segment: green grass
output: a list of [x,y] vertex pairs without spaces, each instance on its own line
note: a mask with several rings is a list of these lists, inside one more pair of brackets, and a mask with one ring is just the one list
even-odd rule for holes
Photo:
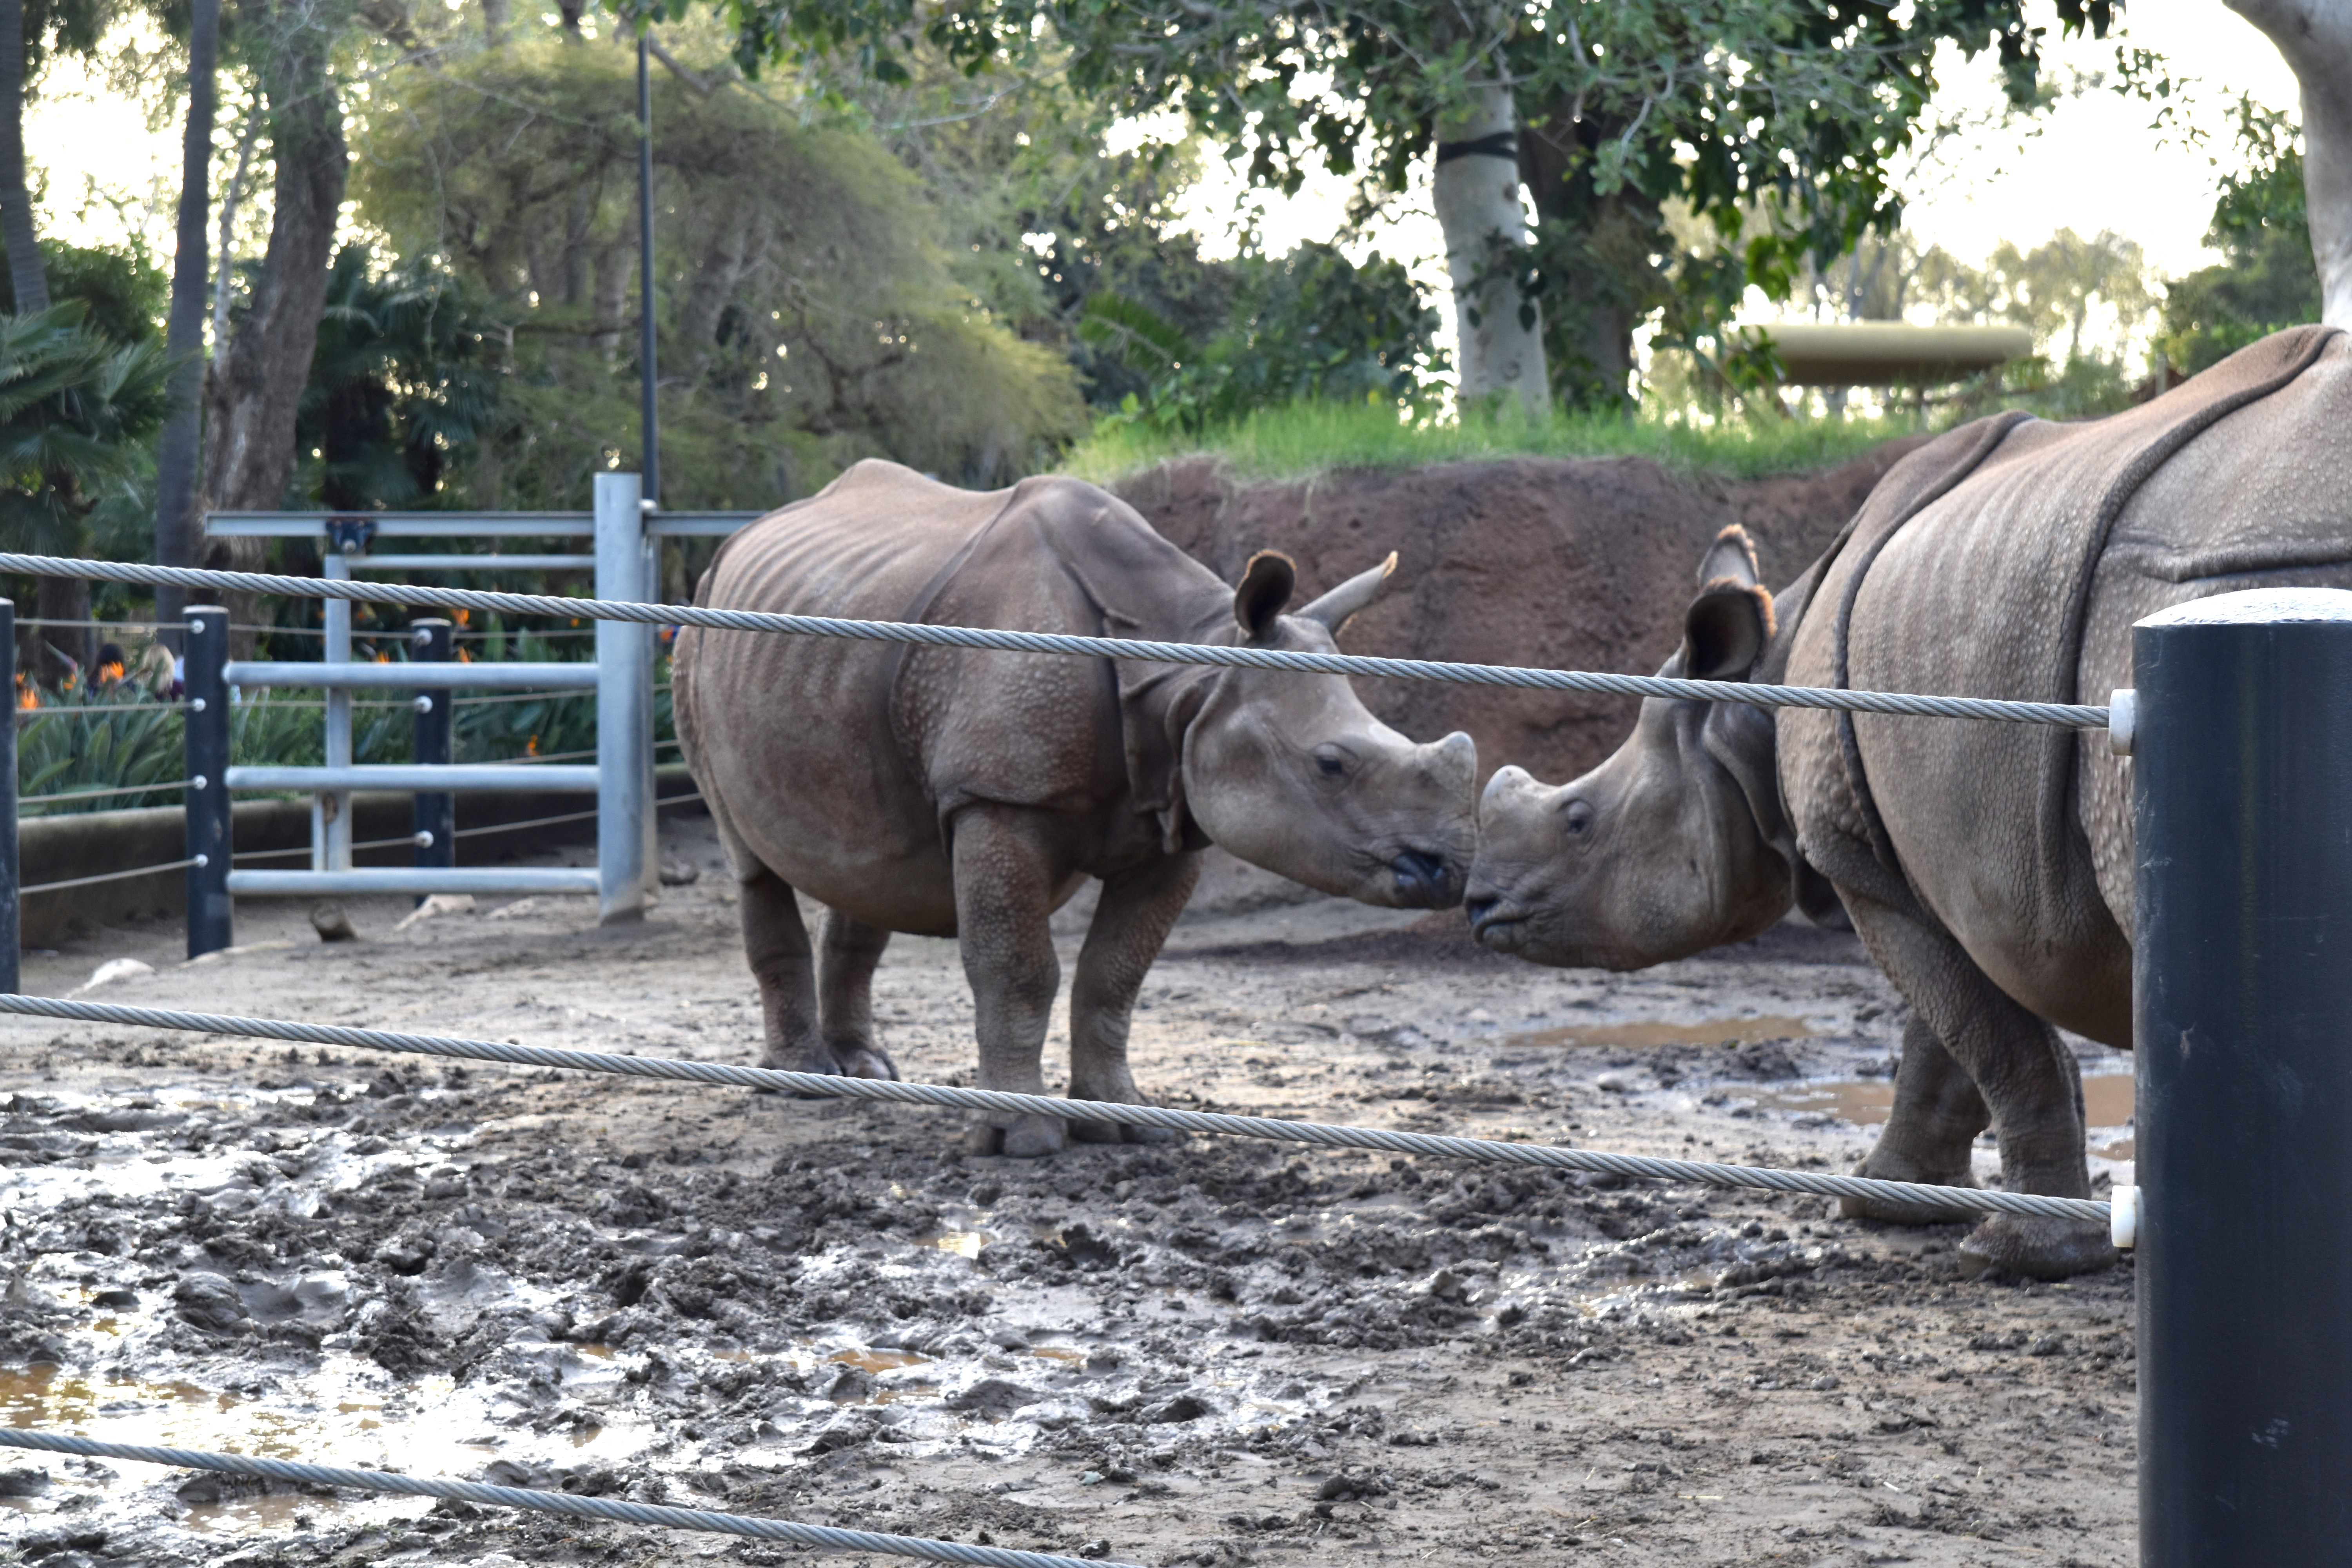
[[1255,412],[1239,423],[1190,437],[1134,423],[1106,422],[1071,451],[1062,468],[1076,476],[1103,484],[1171,459],[1204,455],[1219,459],[1239,478],[1275,479],[1311,477],[1340,469],[1400,469],[1443,463],[1489,461],[1519,457],[1571,458],[1643,457],[1676,471],[1738,479],[1807,471],[1835,465],[1921,427],[1906,419],[1777,420],[1758,424],[1731,417],[1710,426],[1656,417],[1556,412],[1541,418],[1507,415],[1407,425],[1389,406],[1363,404],[1303,403]]

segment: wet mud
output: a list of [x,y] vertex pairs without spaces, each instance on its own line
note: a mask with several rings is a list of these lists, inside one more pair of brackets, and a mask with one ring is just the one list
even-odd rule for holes
[[[0,1421],[109,1436],[446,1475],[1147,1563],[2087,1563],[2135,1559],[2130,1268],[2058,1285],[1959,1278],[1956,1227],[1900,1228],[1839,1220],[1822,1201],[1196,1138],[1167,1148],[1084,1145],[1042,1163],[967,1156],[950,1114],[96,1026],[0,1023]],[[1134,1034],[1139,1079],[1171,1104],[1822,1169],[1850,1166],[1884,1117],[1900,1005],[1849,938],[1801,929],[1636,976],[1544,971],[1481,953],[1446,920],[1241,896],[1188,916],[1147,988]],[[121,956],[154,967],[90,993],[111,999],[734,1061],[755,1059],[758,1012],[707,822],[670,826],[664,858],[699,870],[638,928],[599,931],[585,900],[397,923],[403,904],[351,903],[362,942],[320,945],[301,907],[248,906],[236,954],[179,966],[175,931],[115,931],[27,966],[26,989],[63,994]],[[783,1562],[804,1554],[745,1542],[299,1489],[0,1452],[0,1553],[47,1564]],[[951,942],[899,939],[877,980],[877,1022],[909,1077],[970,1082],[970,1004]],[[2083,1047],[2101,1188],[2128,1169],[2128,1060]]]

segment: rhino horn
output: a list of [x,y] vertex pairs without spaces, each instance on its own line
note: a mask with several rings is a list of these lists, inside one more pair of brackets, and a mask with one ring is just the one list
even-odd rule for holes
[[1382,563],[1341,583],[1296,612],[1297,616],[1318,621],[1335,636],[1350,617],[1382,596],[1398,563],[1398,554],[1392,551]]
[[1296,588],[1296,564],[1286,556],[1275,551],[1261,551],[1251,558],[1234,595],[1234,613],[1237,623],[1253,641],[1270,632],[1289,602]]
[[1751,585],[1760,582],[1760,572],[1753,542],[1744,528],[1736,523],[1724,527],[1702,559],[1696,580],[1703,588],[1720,579],[1729,578]]

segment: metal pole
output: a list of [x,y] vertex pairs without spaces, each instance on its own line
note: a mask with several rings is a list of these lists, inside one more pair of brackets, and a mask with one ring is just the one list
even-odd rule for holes
[[[312,868],[321,870],[352,869],[352,795],[346,791],[314,795]],[[324,765],[348,768],[353,761],[352,693],[350,688],[330,688],[324,690]],[[352,602],[329,599],[322,605],[325,636],[323,658],[329,663],[349,663],[352,658]],[[337,550],[322,557],[322,576],[331,580],[349,580],[349,556]]]
[[2352,1564],[2352,1502],[2344,1470],[2352,1448],[2352,1341],[2342,1325],[2352,1282],[2352,592],[2285,588],[2198,599],[2140,622],[2133,634],[2137,712],[2132,754],[2136,874],[2135,992],[2140,1517],[2142,1568],[2210,1568],[2214,1563]]
[[231,712],[226,673],[228,652],[228,612],[219,606],[197,605],[187,609],[184,668],[186,768],[190,784],[185,794],[186,855],[201,862],[187,868],[188,955],[192,958],[234,945],[233,901],[226,889],[233,852],[231,796],[225,782],[231,752]]
[[13,601],[0,597],[0,695],[4,695],[10,710],[5,724],[0,724],[0,816],[5,822],[5,833],[0,833],[0,993],[16,994],[20,991],[21,939],[20,874],[17,824],[18,760],[16,701],[15,619]]
[[[654,866],[652,720],[652,627],[643,624],[598,621],[595,640],[598,662],[598,856],[600,874],[600,924],[641,917]],[[625,600],[644,597],[645,526],[638,475],[604,472],[595,476],[596,585],[598,598]]]
[[[414,865],[422,868],[455,867],[455,795],[447,793],[419,793],[413,797],[413,826],[420,840],[414,852]],[[453,762],[454,691],[419,689],[414,698],[418,709],[414,722],[414,761],[420,764],[446,764]],[[412,658],[416,662],[446,663],[453,656],[453,626],[446,618],[425,618],[411,623]]]
[[642,500],[657,503],[660,492],[658,441],[652,138],[648,34],[641,31],[637,47],[638,116],[640,122],[639,172],[641,274],[640,326],[641,388]]

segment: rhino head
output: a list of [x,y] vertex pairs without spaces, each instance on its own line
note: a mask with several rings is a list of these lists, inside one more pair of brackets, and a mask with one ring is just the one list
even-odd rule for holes
[[[1780,920],[1801,893],[1808,912],[1834,910],[1834,894],[1800,858],[1781,805],[1770,710],[1746,704],[1645,699],[1634,732],[1612,756],[1582,777],[1552,787],[1509,765],[1496,773],[1479,802],[1479,847],[1465,900],[1475,936],[1489,948],[1549,965],[1633,970],[1759,934]],[[1759,584],[1752,544],[1737,526],[1725,530],[1701,562],[1699,592],[1686,612],[1682,646],[1660,674],[1719,681],[1749,679],[1775,638],[1775,602]]]
[[[1182,806],[1205,837],[1241,858],[1320,890],[1380,906],[1447,908],[1461,902],[1475,841],[1475,747],[1460,732],[1420,745],[1374,718],[1345,678],[1232,668],[1189,683],[1181,707]],[[1233,638],[1244,647],[1307,652],[1336,653],[1335,634],[1349,616],[1379,597],[1396,564],[1395,555],[1292,613],[1284,613],[1296,585],[1293,564],[1281,555],[1264,552],[1252,560],[1234,595]]]

